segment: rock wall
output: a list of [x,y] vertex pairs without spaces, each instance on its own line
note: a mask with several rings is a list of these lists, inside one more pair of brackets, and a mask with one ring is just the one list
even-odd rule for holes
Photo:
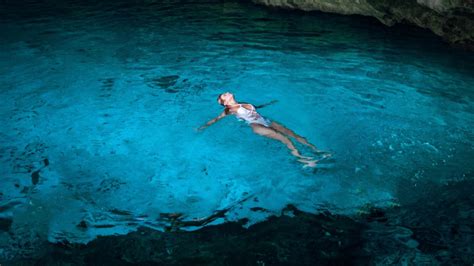
[[474,48],[474,0],[251,0],[255,3],[270,6],[297,9],[308,11],[318,10],[319,11],[343,14],[355,14],[369,16],[373,16],[386,25],[390,26],[399,23],[406,23],[429,29],[450,43],[470,48]]

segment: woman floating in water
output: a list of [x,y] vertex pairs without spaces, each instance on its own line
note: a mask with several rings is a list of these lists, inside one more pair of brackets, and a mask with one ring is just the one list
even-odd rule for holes
[[238,103],[235,99],[232,93],[227,92],[219,95],[216,102],[225,107],[224,111],[218,116],[199,128],[198,130],[201,130],[213,124],[228,115],[233,114],[238,118],[247,122],[252,128],[254,133],[270,138],[278,140],[285,144],[294,156],[307,167],[315,167],[318,161],[311,157],[301,155],[292,142],[287,136],[294,137],[299,142],[309,147],[318,153],[324,153],[324,157],[330,157],[329,153],[321,151],[303,137],[296,134],[296,133],[280,124],[270,120],[262,116],[256,111],[256,107],[250,104],[244,103]]

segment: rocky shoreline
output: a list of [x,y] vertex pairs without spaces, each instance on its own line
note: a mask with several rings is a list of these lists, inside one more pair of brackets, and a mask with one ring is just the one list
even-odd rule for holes
[[299,1],[287,0],[251,0],[255,3],[274,7],[294,9],[309,11],[318,11],[350,15],[354,14],[374,17],[384,24],[390,26],[401,23],[404,24],[409,24],[428,29],[448,42],[455,46],[465,48],[470,50],[474,49],[474,1],[472,0],[372,0],[303,0]]

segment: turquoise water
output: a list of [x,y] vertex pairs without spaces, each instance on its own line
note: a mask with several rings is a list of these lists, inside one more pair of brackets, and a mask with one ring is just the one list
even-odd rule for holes
[[[168,213],[181,213],[186,221],[207,217],[219,210],[228,209],[224,217],[213,220],[213,224],[247,218],[249,226],[279,212],[287,203],[309,212],[327,211],[354,216],[365,206],[389,207],[416,196],[412,189],[427,182],[443,184],[472,178],[474,149],[474,57],[472,53],[452,49],[428,32],[405,27],[387,28],[368,18],[273,10],[247,3],[227,2],[148,3],[104,2],[95,4],[30,2],[27,7],[4,0],[0,5],[0,124],[0,175],[0,216],[11,223],[10,234],[1,232],[2,256],[11,255],[12,243],[41,239],[86,243],[99,235],[123,234],[142,226],[163,230],[169,223],[164,217]],[[259,105],[274,100],[279,102],[259,110],[262,115],[286,125],[322,149],[333,151],[333,158],[323,161],[315,168],[303,168],[281,143],[255,135],[245,123],[230,116],[200,133],[195,129],[222,111],[215,98],[223,91],[232,91],[239,100]],[[311,151],[298,144],[303,154],[311,155]]]

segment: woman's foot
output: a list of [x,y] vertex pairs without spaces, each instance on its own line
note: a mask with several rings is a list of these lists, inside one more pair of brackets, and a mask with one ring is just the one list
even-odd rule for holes
[[328,158],[332,157],[332,153],[328,152],[323,152],[322,156],[323,160],[324,158]]
[[327,158],[332,156],[332,153],[327,151],[320,150],[315,147],[314,146],[313,150],[316,154],[320,155],[324,158]]
[[307,168],[308,167],[313,168],[317,166],[317,164],[318,160],[313,160],[303,159],[299,159],[298,161],[304,164],[303,168]]
[[312,157],[306,156],[302,156],[298,151],[294,150],[293,152],[292,150],[292,155],[293,155],[298,158],[300,159],[307,160],[311,160],[314,158]]

